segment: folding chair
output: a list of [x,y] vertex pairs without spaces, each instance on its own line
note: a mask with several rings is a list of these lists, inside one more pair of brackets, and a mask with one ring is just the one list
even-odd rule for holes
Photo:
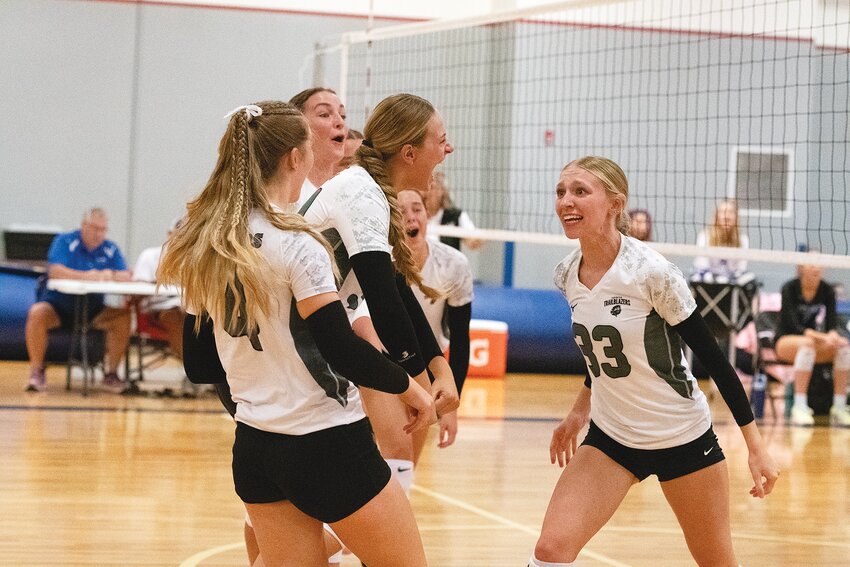
[[[775,343],[775,335],[780,319],[780,313],[776,311],[762,311],[755,317],[755,322],[758,339],[754,359],[755,375],[752,387],[757,388],[756,380],[762,379],[766,399],[775,418],[779,418],[776,412],[776,399],[784,398],[784,417],[789,419],[794,397],[793,363],[780,361],[774,349]],[[814,365],[809,389],[809,403],[816,415],[828,414],[831,403],[832,382],[831,363]],[[775,393],[777,383],[785,385],[781,396]]]
[[[163,364],[168,358],[176,356],[170,350],[167,331],[157,324],[155,316],[149,312],[145,311],[134,304],[135,320],[135,332],[131,337],[127,353],[125,357],[125,373],[132,392],[138,391],[138,382],[144,381],[144,371]],[[134,366],[131,361],[136,361]]]

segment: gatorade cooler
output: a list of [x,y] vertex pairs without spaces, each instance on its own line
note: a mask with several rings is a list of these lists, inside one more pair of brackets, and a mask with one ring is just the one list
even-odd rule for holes
[[500,321],[473,319],[470,324],[470,361],[468,377],[478,377],[499,378],[504,376],[506,371],[507,355],[508,327],[507,323]]

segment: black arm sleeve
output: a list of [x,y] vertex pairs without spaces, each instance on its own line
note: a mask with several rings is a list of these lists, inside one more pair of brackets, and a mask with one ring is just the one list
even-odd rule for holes
[[438,344],[428,321],[421,306],[406,281],[403,275],[396,273],[396,285],[411,321],[426,365],[434,358],[443,354]]
[[799,319],[797,309],[797,300],[793,288],[793,282],[788,282],[782,287],[781,292],[780,323],[780,329],[783,334],[791,334],[802,335],[805,330]]
[[427,364],[422,355],[413,326],[395,284],[395,271],[389,253],[373,251],[356,254],[351,257],[350,261],[364,294],[376,332],[391,356],[410,376],[415,376],[423,372]]
[[820,283],[824,288],[824,300],[826,311],[825,331],[827,332],[839,329],[839,324],[837,316],[837,302],[834,288],[825,282]]
[[686,320],[672,327],[692,350],[706,368],[716,384],[725,402],[730,409],[736,422],[740,426],[747,425],[755,419],[745,391],[735,371],[719,347],[701,315],[695,310]]
[[184,320],[183,332],[184,352],[183,366],[188,378],[193,384],[218,384],[226,382],[226,374],[220,361],[215,343],[212,320],[205,317],[201,324],[199,333],[195,335],[194,328],[196,316],[188,313]]
[[394,394],[404,393],[410,384],[407,373],[399,366],[390,361],[366,341],[356,336],[352,330],[342,304],[337,300],[317,310],[306,319],[311,335],[324,360],[336,371],[358,385]]
[[471,302],[458,307],[447,306],[448,325],[450,342],[449,365],[453,374],[459,396],[468,372],[470,353],[470,344],[469,331],[471,316]]

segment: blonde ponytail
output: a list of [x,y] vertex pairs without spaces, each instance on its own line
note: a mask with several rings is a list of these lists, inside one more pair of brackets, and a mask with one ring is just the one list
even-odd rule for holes
[[365,140],[355,155],[355,162],[366,170],[381,188],[388,202],[390,211],[390,224],[388,241],[392,247],[396,270],[405,277],[406,282],[411,286],[417,286],[431,299],[439,299],[439,293],[434,289],[424,284],[419,270],[405,241],[403,218],[397,202],[397,192],[392,183],[388,162],[406,144],[420,146],[424,140],[429,122],[436,111],[428,101],[412,94],[402,93],[385,98],[376,106],[363,131]]
[[[325,240],[297,214],[276,212],[265,193],[265,184],[276,172],[281,158],[295,148],[309,143],[309,129],[301,113],[290,104],[276,101],[256,102],[262,113],[254,116],[240,110],[233,114],[220,144],[218,161],[203,192],[188,204],[185,221],[170,236],[156,278],[163,283],[180,285],[185,305],[198,315],[208,315],[223,324],[228,332],[236,336],[255,334],[259,315],[270,315],[276,286],[268,262],[253,244],[249,221],[251,210],[261,211],[270,223],[280,230],[307,232],[325,246],[332,261],[333,255]],[[197,317],[196,332],[200,326],[201,317]]]

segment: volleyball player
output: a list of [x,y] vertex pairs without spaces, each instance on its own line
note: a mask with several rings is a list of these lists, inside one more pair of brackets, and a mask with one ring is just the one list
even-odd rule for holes
[[[421,193],[413,190],[398,191],[398,200],[405,224],[405,241],[411,251],[414,262],[421,272],[423,282],[438,292],[439,296],[435,299],[428,297],[417,287],[412,288],[443,353],[450,348],[449,361],[459,396],[468,371],[470,352],[469,332],[473,294],[473,279],[466,256],[454,248],[441,242],[427,239],[428,213]],[[440,415],[438,446],[444,448],[453,444],[457,433],[457,411]],[[424,443],[427,431],[423,430],[414,435],[414,461],[417,462]]]
[[[345,108],[334,90],[324,87],[316,87],[304,90],[293,96],[289,102],[302,112],[311,130],[311,145],[314,157],[313,164],[304,180],[298,200],[299,204],[314,194],[319,186],[332,177],[337,171],[338,164],[344,157],[347,132]],[[250,522],[250,517],[246,515],[244,535],[250,563],[254,564],[259,552],[254,532]],[[231,393],[226,380],[215,385],[216,393],[232,417],[235,413],[235,407],[231,399]],[[329,531],[326,537],[328,546],[335,549],[339,547],[335,535]],[[329,566],[340,564],[341,553],[329,553]]]
[[310,127],[312,135],[312,145],[315,158],[314,163],[304,182],[298,202],[303,203],[320,187],[338,172],[340,162],[345,158],[347,133],[345,107],[334,90],[324,87],[314,87],[300,92],[292,97],[289,102],[297,107],[304,115]]
[[[611,160],[590,156],[573,161],[563,168],[556,189],[556,212],[567,237],[579,239],[579,248],[565,258],[555,269],[555,282],[567,299],[572,311],[574,336],[586,359],[588,377],[569,414],[554,430],[550,447],[550,460],[566,466],[553,492],[530,566],[570,566],[589,539],[610,519],[632,485],[655,473],[678,520],[691,553],[699,565],[737,566],[731,539],[728,496],[729,480],[723,454],[713,430],[707,401],[689,370],[681,350],[681,339],[692,349],[709,370],[743,434],[749,451],[749,466],[754,482],[749,494],[760,498],[771,492],[780,472],[761,439],[741,383],[698,313],[684,277],[678,268],[641,242],[627,236],[628,183],[622,170]],[[589,421],[589,432],[576,450],[577,434]]]
[[[236,405],[237,428],[233,451],[234,485],[251,518],[266,565],[325,566],[322,522],[329,523],[352,550],[371,565],[391,565],[403,556],[405,564],[425,565],[424,551],[410,506],[374,444],[355,383],[395,394],[412,412],[404,431],[425,427],[436,419],[433,400],[413,379],[352,333],[336,290],[330,249],[313,229],[291,210],[313,161],[309,127],[299,111],[288,103],[265,102],[235,109],[220,145],[217,165],[203,193],[188,205],[187,221],[171,238],[160,268],[160,281],[181,285],[189,312],[185,345],[186,371],[196,380],[226,373]],[[339,482],[339,470],[346,470],[345,482]],[[201,322],[210,317],[213,332]]]
[[[458,396],[451,370],[410,287],[415,284],[435,298],[437,293],[423,284],[418,270],[404,241],[404,229],[396,198],[396,187],[426,190],[433,170],[453,149],[447,139],[442,117],[428,101],[412,94],[397,94],[384,99],[375,107],[364,128],[364,140],[355,156],[355,164],[328,181],[301,209],[307,221],[319,228],[334,248],[343,280],[339,293],[356,333],[369,340],[377,348],[382,348],[426,389],[430,384],[425,368],[435,376],[431,390],[439,415],[454,411],[458,405]],[[406,409],[393,396],[365,389],[362,394],[381,452],[407,492],[413,481],[414,446],[410,435],[404,433],[402,426],[406,419]]]

